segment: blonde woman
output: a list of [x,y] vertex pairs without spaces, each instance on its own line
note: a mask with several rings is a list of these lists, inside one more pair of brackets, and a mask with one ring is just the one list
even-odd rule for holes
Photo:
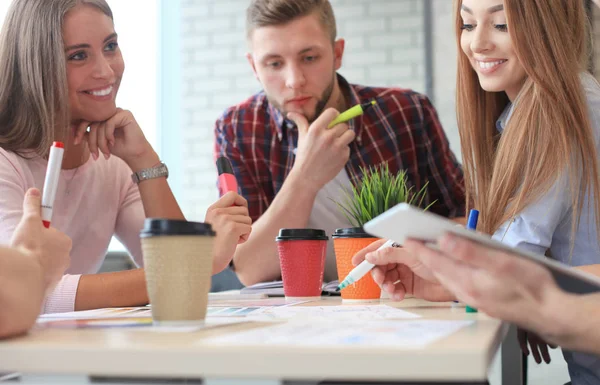
[[[44,312],[59,312],[113,306],[127,306],[148,303],[143,269],[113,273],[97,274],[113,234],[122,241],[138,265],[143,264],[139,236],[145,217],[184,218],[167,182],[168,172],[130,112],[116,107],[115,100],[124,70],[124,65],[113,23],[112,11],[104,0],[14,0],[8,12],[0,40],[0,172],[0,242],[8,243],[22,215],[21,200],[29,187],[42,188],[47,162],[46,158],[51,141],[58,140],[65,142],[65,155],[51,223],[73,239],[71,266],[45,303]],[[206,218],[219,234],[215,245],[213,269],[215,273],[226,267],[233,256],[237,243],[245,240],[251,230],[246,201],[236,193],[227,194],[208,210]]]
[[[549,256],[565,263],[597,273],[600,254],[598,235],[600,216],[600,189],[597,148],[600,135],[600,87],[594,78],[586,72],[589,57],[588,26],[583,1],[543,0],[455,0],[456,26],[459,46],[457,92],[457,115],[461,139],[468,207],[480,209],[479,230],[511,245]],[[419,257],[406,251],[388,250],[366,258],[381,265],[374,273],[375,279],[397,298],[411,291],[416,295],[429,294],[429,298],[446,299],[452,296],[435,278]],[[600,361],[596,357],[564,351],[573,384],[600,383]],[[530,334],[529,342],[536,361],[549,360],[545,343]],[[408,287],[403,283],[393,284],[399,278],[404,282],[418,282],[417,286]],[[379,245],[376,244],[356,257],[356,262]],[[522,338],[522,348],[528,353],[526,342]]]

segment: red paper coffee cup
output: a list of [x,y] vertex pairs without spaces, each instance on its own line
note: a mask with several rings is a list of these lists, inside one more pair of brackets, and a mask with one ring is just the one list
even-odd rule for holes
[[328,237],[324,230],[314,229],[281,229],[279,235],[276,239],[277,242],[284,289],[284,293],[286,297],[318,297],[321,295]]

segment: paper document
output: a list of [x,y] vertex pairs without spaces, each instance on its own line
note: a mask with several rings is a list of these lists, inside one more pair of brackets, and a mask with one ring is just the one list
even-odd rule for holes
[[[260,283],[246,287],[242,288],[240,291],[241,294],[256,294],[260,293],[265,294],[269,296],[284,296],[283,285],[283,281],[279,280],[279,281],[266,282]],[[322,284],[322,295],[329,296],[337,296],[341,295],[336,289],[340,281],[336,280]]]
[[410,312],[385,305],[373,305],[367,306],[351,305],[341,306],[305,306],[277,307],[265,308],[259,309],[251,314],[252,317],[260,317],[266,319],[279,319],[320,318],[328,320],[356,320],[354,321],[397,319],[413,319],[420,318],[420,316]]
[[413,321],[375,321],[366,323],[353,321],[343,322],[312,322],[305,320],[303,321],[290,321],[286,323],[273,325],[211,338],[207,342],[216,344],[259,345],[330,346],[334,345],[351,346],[366,346],[392,348],[420,348],[453,334],[462,328],[472,325],[474,321],[421,320]]
[[209,328],[246,322],[248,322],[242,319],[226,318],[207,318],[202,324],[185,326],[164,326],[154,325],[151,317],[134,317],[130,318],[122,317],[117,317],[113,318],[77,319],[48,320],[37,324],[38,328],[82,329],[90,329],[99,328],[103,329],[110,328],[130,328],[134,330],[140,331],[180,333],[185,332],[192,332]]
[[[144,307],[109,308],[63,313],[54,313],[41,315],[37,321],[37,326],[43,328],[65,328],[70,329],[93,328],[135,328],[139,330],[158,332],[188,332],[225,325],[243,322],[247,322],[239,318],[223,318],[223,316],[214,317],[210,317],[211,309],[209,306],[207,317],[203,324],[190,326],[158,326],[153,324],[150,306]],[[228,308],[211,308],[219,311]],[[235,312],[229,311],[230,314]],[[238,317],[242,317],[241,313]]]
[[40,315],[37,321],[39,323],[59,320],[78,319],[119,318],[145,317],[151,316],[151,312],[150,307],[144,306],[146,307],[132,307],[112,308],[108,308],[62,313],[52,313]]
[[209,307],[262,307],[285,306],[291,306],[309,302],[312,302],[308,300],[287,300],[284,298],[267,298],[269,299],[254,300],[232,299],[234,300],[227,299],[209,300]]
[[209,301],[218,300],[238,300],[263,299],[268,297],[265,293],[242,293],[238,290],[230,290],[232,291],[214,292],[209,293]]

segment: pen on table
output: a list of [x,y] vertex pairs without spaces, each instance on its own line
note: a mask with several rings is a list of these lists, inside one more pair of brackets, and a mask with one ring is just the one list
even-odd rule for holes
[[[335,291],[340,291],[351,284],[356,282],[359,280],[373,269],[375,265],[369,262],[366,259],[362,262],[352,270],[338,286]],[[395,242],[391,240],[389,240],[386,242],[375,251],[381,250],[387,247],[392,247]]]
[[221,196],[231,191],[238,192],[238,185],[233,170],[230,160],[226,157],[222,156],[217,159],[216,163],[218,172],[218,179],[219,191]]
[[49,228],[50,226],[54,201],[56,196],[64,152],[64,144],[61,142],[53,142],[53,143],[50,149],[47,168],[45,178],[42,194],[42,220],[44,227]]
[[[479,214],[479,211],[475,209],[471,209],[469,215],[467,223],[467,229],[469,229],[475,231],[477,227],[478,218]],[[469,306],[467,304],[466,308],[466,312],[470,313],[474,313],[477,312],[477,309]]]
[[373,106],[377,104],[375,100],[371,100],[371,101],[355,105],[355,106],[339,114],[328,126],[328,128],[331,128],[338,124],[346,122],[355,117],[362,115],[364,111]]

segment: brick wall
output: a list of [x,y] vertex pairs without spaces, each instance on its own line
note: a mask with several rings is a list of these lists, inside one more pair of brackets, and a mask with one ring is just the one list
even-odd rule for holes
[[[260,85],[254,78],[245,58],[246,46],[244,37],[246,0],[182,0],[182,24],[183,106],[181,146],[184,162],[183,196],[179,199],[187,216],[193,219],[203,219],[206,208],[216,199],[217,193],[215,185],[216,173],[213,161],[213,123],[225,108],[243,100],[260,89]],[[351,82],[370,85],[399,86],[425,93],[425,46],[423,30],[423,0],[332,0],[338,24],[338,36],[346,39],[346,51],[341,72]],[[453,104],[444,100],[455,97],[449,90],[455,73],[444,65],[455,61],[451,58],[440,58],[439,64],[444,68],[435,74],[442,86],[436,88],[436,102],[445,107],[439,112],[443,123],[452,127],[454,119]],[[448,31],[439,31],[440,46],[446,46],[448,38],[453,47],[453,39]],[[444,13],[448,0],[434,0],[434,8],[441,7],[439,18],[446,17]],[[458,148],[458,142],[449,131],[454,148]]]

